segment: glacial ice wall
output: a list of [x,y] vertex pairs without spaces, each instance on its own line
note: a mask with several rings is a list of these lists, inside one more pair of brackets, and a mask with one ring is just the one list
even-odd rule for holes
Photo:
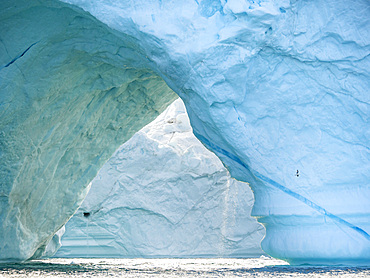
[[263,254],[260,243],[265,233],[262,225],[250,216],[254,200],[252,192],[248,184],[233,180],[216,155],[207,150],[194,136],[182,100],[177,100],[172,104],[154,121],[146,126],[120,147],[102,168],[92,182],[90,191],[79,209],[67,224],[61,242],[62,246],[54,256],[59,257],[205,257],[244,257],[259,256]]
[[[172,95],[161,78],[184,100],[195,135],[221,158],[233,177],[250,183],[255,195],[254,213],[268,230],[262,246],[267,253],[293,263],[340,262],[368,263],[370,259],[370,207],[369,100],[370,6],[368,0],[266,1],[258,0],[148,1],[68,0],[69,6],[56,1],[1,1],[1,54],[0,78],[1,150],[1,239],[0,248],[13,251],[6,253],[0,251],[2,257],[28,258],[68,219],[82,199],[84,189],[102,164],[118,145],[107,141],[121,142],[123,133],[127,139],[138,129],[153,118],[139,116],[131,123],[115,122],[123,128],[108,132],[89,132],[84,136],[78,136],[79,127],[98,124],[96,119],[87,119],[86,107],[96,112],[96,106],[89,104],[89,97],[98,102],[104,99],[100,94],[92,97],[96,91],[107,92],[113,82],[118,89],[123,83],[127,65],[147,83],[144,72],[156,80],[159,93],[144,86],[159,107],[163,107]],[[49,139],[51,152],[44,152],[39,147],[44,138]],[[45,211],[57,200],[60,213]],[[86,99],[80,107],[69,93]],[[158,109],[141,110],[140,106],[128,112],[126,120],[131,119],[131,113]],[[102,103],[101,108],[107,107],[107,112],[124,111]],[[47,123],[59,120],[61,129],[55,134],[56,126]],[[53,158],[54,153],[61,158],[60,168]],[[77,142],[81,142],[88,147],[81,150]],[[67,117],[81,112],[83,117]],[[76,118],[85,123],[76,125]],[[81,49],[84,54],[85,60],[80,58]],[[105,67],[113,68],[110,75]],[[136,102],[134,97],[125,103]]]
[[339,262],[366,263],[370,261],[370,198],[369,111],[369,98],[370,6],[367,0],[345,1],[254,1],[250,0],[158,1],[143,1],[115,2],[99,0],[65,0],[79,6],[115,30],[141,38],[140,43],[150,60],[154,61],[162,77],[184,101],[196,136],[209,148],[215,152],[229,168],[233,177],[250,183],[255,194],[255,204],[253,212],[266,227],[267,233],[261,247],[269,254],[293,263]]
[[153,120],[175,99],[175,95],[160,77],[149,68],[136,43],[136,39],[115,32],[80,9],[56,1],[0,1],[0,183],[0,260],[20,260],[41,256],[47,243],[56,231],[62,227],[78,208],[86,194],[89,184],[103,164],[120,145],[146,124]]

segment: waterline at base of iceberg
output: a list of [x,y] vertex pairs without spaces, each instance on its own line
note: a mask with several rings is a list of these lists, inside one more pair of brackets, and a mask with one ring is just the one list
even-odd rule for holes
[[279,260],[262,256],[261,258],[238,259],[227,259],[223,258],[205,259],[93,259],[61,259],[39,260],[34,261],[24,264],[6,264],[0,265],[0,276],[5,278],[20,277],[79,277],[83,276],[94,277],[172,277],[178,276],[185,277],[258,277],[266,278],[271,277],[309,277],[313,278],[324,277],[369,277],[370,273],[370,267],[323,267],[307,266],[295,267],[289,266],[286,262]]

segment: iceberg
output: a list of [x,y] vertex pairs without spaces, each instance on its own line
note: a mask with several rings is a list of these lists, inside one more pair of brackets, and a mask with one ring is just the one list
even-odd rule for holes
[[174,91],[184,101],[194,133],[201,142],[218,156],[229,170],[232,177],[250,184],[255,196],[255,202],[252,213],[267,229],[261,246],[266,253],[294,264],[307,263],[341,263],[368,264],[370,260],[370,165],[369,131],[370,41],[369,2],[365,0],[351,1],[264,1],[260,0],[134,1],[81,0],[28,2],[17,0],[1,2],[0,61],[0,173],[2,185],[0,195],[0,259],[26,259],[40,255],[54,234],[73,215],[87,193],[88,185],[99,169],[119,145],[152,120],[175,99]]
[[120,147],[102,168],[92,182],[91,189],[81,206],[67,224],[61,243],[62,247],[56,253],[55,257],[135,257],[258,257],[263,254],[260,244],[265,232],[262,226],[250,215],[254,199],[248,184],[232,179],[218,158],[204,147],[194,136],[182,100],[177,100],[153,122],[146,126]]

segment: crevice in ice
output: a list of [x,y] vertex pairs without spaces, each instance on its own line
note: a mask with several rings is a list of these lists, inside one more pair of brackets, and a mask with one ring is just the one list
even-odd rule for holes
[[370,241],[370,235],[365,231],[359,227],[345,220],[340,217],[329,212],[325,209],[301,195],[291,190],[277,182],[267,177],[252,169],[247,165],[238,157],[234,155],[222,148],[214,144],[207,139],[203,136],[199,134],[194,132],[197,138],[205,144],[211,149],[231,159],[253,174],[254,176],[263,181],[268,183],[278,189],[286,193],[296,199],[301,201],[313,209],[322,214],[330,218],[336,222],[344,225],[352,229],[357,232],[365,238]]
[[159,217],[163,219],[172,225],[174,225],[173,220],[172,222],[169,218],[162,214],[154,211],[152,210],[147,209],[143,208],[138,208],[125,206],[121,206],[110,210],[110,213],[117,211],[125,211],[125,210],[129,211],[133,211],[145,213],[151,215],[153,215]]
[[36,43],[31,44],[24,52],[12,59],[9,63],[4,66],[1,67],[0,70],[9,66],[15,62],[20,58],[24,56],[32,47],[38,43],[39,42],[34,42]]

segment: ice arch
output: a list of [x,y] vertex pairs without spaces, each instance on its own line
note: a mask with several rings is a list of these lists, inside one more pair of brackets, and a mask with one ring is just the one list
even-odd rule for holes
[[[166,82],[185,102],[196,135],[223,160],[235,178],[251,183],[256,199],[254,213],[267,228],[267,234],[261,246],[270,254],[294,263],[307,262],[368,262],[370,254],[369,199],[369,104],[369,1],[316,1],[312,2],[266,1],[126,1],[122,2],[102,1],[68,0],[69,3],[80,7],[94,16],[93,21],[116,38],[111,44],[97,44],[91,41],[92,52],[108,64],[116,65],[114,74],[122,70],[120,60],[115,50],[93,51],[94,47],[116,47],[122,44],[136,54],[126,58],[136,71],[150,69],[162,77]],[[29,137],[33,146],[49,134],[19,138],[16,127],[26,125],[26,121],[15,115],[7,99],[22,99],[38,100],[37,94],[21,94],[13,89],[24,74],[22,64],[30,61],[31,54],[42,46],[42,39],[26,40],[29,36],[18,26],[28,26],[33,20],[22,21],[18,11],[31,4],[19,1],[19,7],[2,2],[2,23],[14,27],[12,32],[1,34],[1,41],[14,43],[1,63],[1,92],[13,92],[9,95],[1,94],[2,125],[6,124],[10,130],[2,133],[2,156],[6,162],[2,164],[1,174],[6,176],[2,202],[6,204],[25,195],[22,182],[30,182],[32,176],[42,180],[41,172],[22,174],[26,169],[20,162],[38,155],[38,148],[31,152],[29,142],[20,142]],[[48,61],[61,63],[66,71],[71,70],[55,52],[49,52],[55,59],[46,58],[32,70],[38,81],[24,83],[42,95],[45,89],[34,84],[56,88],[60,86],[41,78],[42,65],[48,65]],[[77,152],[90,157],[80,158],[84,180],[78,179],[82,188],[88,183],[89,172],[83,170],[83,163],[91,163],[91,176],[98,163],[99,151],[93,155],[89,151]],[[34,225],[11,209],[11,214],[1,213],[2,223],[11,219],[20,219],[17,223]],[[57,29],[54,18],[40,17],[49,24],[42,24],[43,28]],[[80,31],[91,39],[96,38],[84,22]],[[64,6],[58,2],[39,2],[53,9]],[[63,84],[76,81],[59,77],[54,80]],[[41,107],[29,104],[22,114]],[[31,254],[15,253],[14,257],[25,258]],[[92,70],[93,66],[86,62],[82,68]],[[53,67],[44,72],[46,77],[53,73]],[[10,242],[19,235],[9,232]],[[87,137],[94,141],[98,137],[89,133]],[[35,240],[34,249],[39,247],[41,240]],[[14,144],[8,138],[15,135],[17,139]],[[52,43],[62,43],[56,35]],[[29,199],[22,197],[22,203],[29,203]],[[70,51],[80,44],[72,43]],[[164,93],[161,104],[168,99]],[[25,235],[31,234],[22,226]],[[73,10],[89,18],[84,12]],[[44,160],[33,159],[35,164]],[[32,135],[39,129],[32,128]],[[79,156],[71,149],[71,155]],[[35,12],[24,12],[29,16]],[[36,210],[35,217],[40,215]]]

